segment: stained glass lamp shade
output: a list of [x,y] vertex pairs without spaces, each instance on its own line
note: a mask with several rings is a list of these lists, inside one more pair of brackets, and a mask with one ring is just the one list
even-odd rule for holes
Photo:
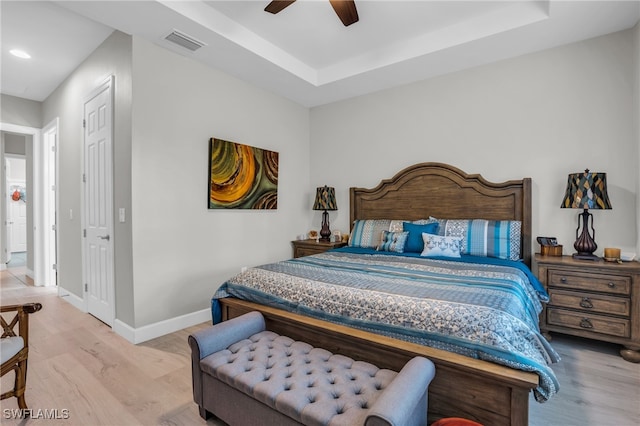
[[328,210],[332,211],[337,210],[337,205],[335,195],[335,189],[332,187],[325,186],[323,187],[318,187],[316,193],[315,201],[313,206],[313,210],[324,210],[322,217],[322,221],[319,240],[322,241],[329,242],[330,240],[331,232],[329,228],[329,219]]
[[[576,241],[574,245],[576,252],[573,257],[578,259],[593,260],[599,259],[592,253],[597,249],[597,245],[595,241],[595,231],[593,227],[593,217],[589,210],[592,209],[612,209],[611,205],[607,192],[606,173],[594,173],[586,169],[585,172],[569,174],[564,198],[562,202],[561,208],[570,208],[583,209],[583,212],[578,215],[578,227],[576,230]],[[589,231],[589,219],[591,219],[591,234]]]

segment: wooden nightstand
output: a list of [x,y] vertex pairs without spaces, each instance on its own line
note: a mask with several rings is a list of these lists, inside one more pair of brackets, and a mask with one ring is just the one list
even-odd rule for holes
[[293,247],[293,257],[296,258],[321,253],[331,249],[342,247],[348,244],[345,242],[318,242],[312,239],[306,240],[298,240],[292,241]]
[[541,331],[549,338],[548,332],[558,332],[624,345],[619,354],[626,360],[632,362],[640,362],[640,263],[636,262],[613,263],[602,261],[587,261],[575,260],[570,256],[555,257],[536,254],[537,276],[548,292],[551,299],[541,314]]

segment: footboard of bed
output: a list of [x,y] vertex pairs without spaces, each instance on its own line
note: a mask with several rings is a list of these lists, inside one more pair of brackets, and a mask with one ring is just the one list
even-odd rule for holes
[[267,329],[326,349],[334,353],[340,353],[353,358],[370,362],[381,367],[399,371],[413,356],[425,356],[436,365],[436,375],[429,389],[429,422],[445,417],[461,417],[474,420],[486,425],[506,425],[523,426],[528,424],[529,393],[538,385],[538,375],[440,350],[391,338],[249,302],[230,298],[220,299],[223,321],[251,311],[260,311],[265,318]]

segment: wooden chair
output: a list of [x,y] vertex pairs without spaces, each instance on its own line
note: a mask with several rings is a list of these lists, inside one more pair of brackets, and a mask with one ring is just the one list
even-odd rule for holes
[[[16,397],[18,400],[18,405],[25,415],[28,416],[28,412],[24,394],[26,386],[27,364],[28,354],[28,315],[36,312],[42,309],[41,303],[28,303],[28,304],[4,306],[0,306],[0,324],[2,325],[3,331],[0,341],[0,348],[1,366],[0,377],[11,371],[15,371],[15,381],[13,389],[1,394],[1,400],[11,397]],[[7,323],[4,313],[15,312],[15,315]],[[18,336],[13,330],[17,324],[18,328]]]

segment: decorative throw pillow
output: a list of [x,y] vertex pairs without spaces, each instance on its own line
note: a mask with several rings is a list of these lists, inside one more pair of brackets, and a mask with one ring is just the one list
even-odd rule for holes
[[442,236],[424,233],[422,235],[424,243],[424,249],[421,254],[421,256],[430,257],[440,256],[445,257],[460,258],[462,239],[461,237]]
[[385,251],[403,253],[405,248],[406,241],[409,234],[408,232],[398,232],[382,231],[382,242],[377,248],[378,251]]
[[349,240],[349,246],[353,247],[372,248],[376,249],[381,242],[382,231],[389,231],[391,220],[387,219],[377,219],[375,220],[355,220],[353,228]]
[[440,220],[440,224],[439,235],[462,237],[462,254],[467,254],[477,256],[493,257],[505,259],[516,260],[520,260],[522,223],[519,221],[501,221],[478,219],[472,219],[454,220],[451,219],[447,220]]
[[388,231],[393,232],[403,232],[403,224],[404,220],[395,220],[395,219],[390,221],[390,225]]
[[423,251],[424,245],[422,235],[424,233],[433,234],[437,234],[439,226],[437,222],[424,224],[419,224],[408,222],[403,222],[403,230],[409,233],[405,250],[407,252],[414,252],[419,253]]

